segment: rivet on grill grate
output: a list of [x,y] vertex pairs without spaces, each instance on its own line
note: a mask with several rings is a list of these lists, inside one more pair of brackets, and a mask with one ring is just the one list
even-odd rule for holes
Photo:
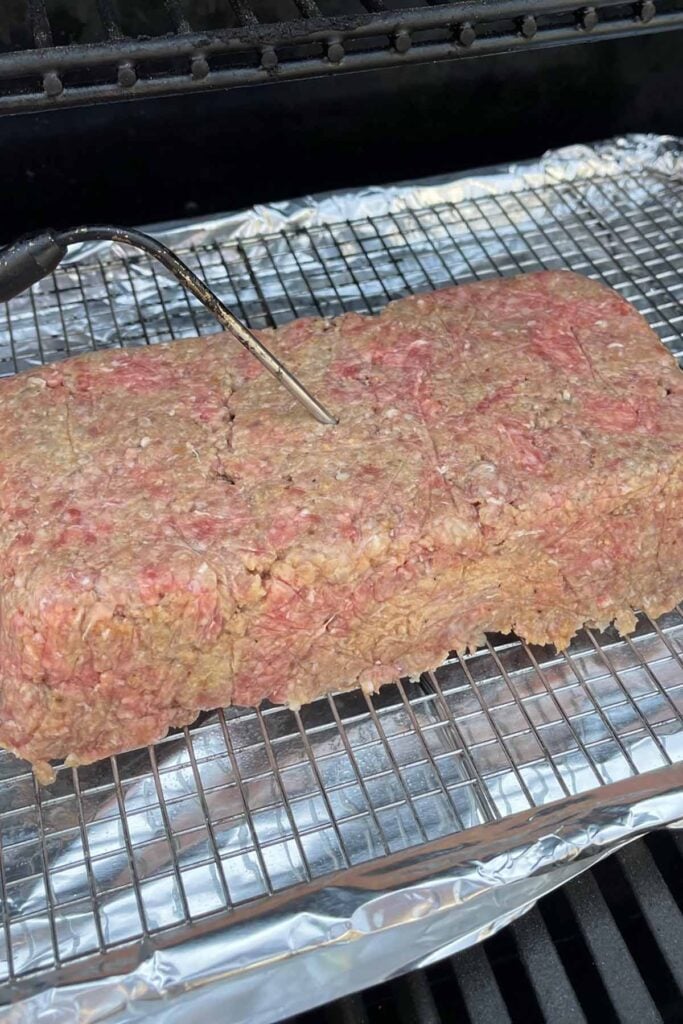
[[522,36],[527,39],[531,39],[536,33],[537,27],[536,19],[531,15],[526,15],[519,20],[519,31]]
[[205,57],[201,55],[197,55],[191,59],[191,74],[194,80],[201,80],[207,77],[210,69],[208,62]]
[[465,22],[456,29],[456,39],[459,44],[464,47],[471,47],[476,38],[476,31],[473,25],[469,22]]
[[55,71],[48,71],[43,77],[43,88],[46,95],[51,98],[55,98],[63,92],[63,84],[59,74]]
[[587,32],[592,31],[598,23],[598,15],[594,7],[586,7],[578,14],[578,22],[581,28]]
[[327,49],[327,57],[330,62],[334,64],[337,64],[341,62],[345,55],[344,47],[340,41],[333,41],[328,44]]
[[404,29],[401,29],[395,33],[393,40],[394,49],[399,53],[405,53],[410,49],[412,42],[410,32]]
[[637,5],[637,13],[639,18],[643,23],[647,23],[653,19],[656,13],[656,6],[653,0],[642,0],[642,2]]
[[120,86],[124,88],[131,88],[137,83],[137,75],[133,64],[129,62],[124,62],[119,65],[117,76],[117,79]]
[[272,70],[277,67],[279,61],[278,56],[275,50],[272,46],[267,46],[262,49],[261,56],[261,66],[266,70]]

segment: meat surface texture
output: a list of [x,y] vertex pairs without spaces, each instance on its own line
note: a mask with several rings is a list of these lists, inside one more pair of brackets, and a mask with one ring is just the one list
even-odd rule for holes
[[1,438],[0,743],[33,764],[41,780],[49,780],[51,758],[80,764],[153,741],[205,709],[270,700],[296,705],[338,688],[371,687],[439,665],[449,650],[475,647],[485,631],[516,632],[530,642],[564,647],[582,623],[632,630],[636,607],[658,616],[683,596],[683,375],[640,314],[610,289],[572,273],[547,272],[456,287],[395,301],[378,315],[298,320],[262,337],[341,421],[336,427],[319,426],[232,338],[222,335],[131,350],[108,350],[27,372],[0,382]]

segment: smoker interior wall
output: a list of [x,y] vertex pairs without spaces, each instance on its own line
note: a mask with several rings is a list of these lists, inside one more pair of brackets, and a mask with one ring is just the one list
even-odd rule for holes
[[141,223],[227,209],[302,193],[441,173],[536,155],[550,147],[632,131],[683,134],[683,82],[680,58],[683,32],[669,33],[464,61],[415,66],[228,91],[0,118],[1,176],[4,199],[0,230],[2,240],[42,226],[102,220]]

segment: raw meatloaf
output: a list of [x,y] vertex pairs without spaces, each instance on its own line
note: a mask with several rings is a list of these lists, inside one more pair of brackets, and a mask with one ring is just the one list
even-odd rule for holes
[[613,291],[572,273],[549,272],[446,289],[397,301],[377,315],[298,320],[264,337],[340,420],[336,427],[319,426],[234,340],[222,335],[137,350],[102,352],[22,374],[0,383],[1,484],[0,741],[49,779],[53,757],[80,764],[155,740],[204,709],[228,704],[255,705],[265,698],[297,705],[330,690],[378,685],[437,665],[449,650],[475,646],[485,630],[516,631],[532,643],[565,645],[583,622],[632,629],[634,607],[659,615],[683,595],[683,376],[642,317]]

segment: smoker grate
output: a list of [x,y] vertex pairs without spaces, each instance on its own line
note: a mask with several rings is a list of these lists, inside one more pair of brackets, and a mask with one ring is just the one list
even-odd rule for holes
[[478,56],[508,51],[678,29],[683,25],[682,0],[602,0],[589,6],[575,0],[481,0],[467,5],[405,0],[265,0],[149,0],[144,4],[110,0],[81,0],[63,5],[44,0],[15,0],[0,12],[0,112],[15,112],[80,104],[286,80],[324,74]]
[[[295,712],[280,707],[215,712],[149,748],[76,770],[60,767],[54,786],[40,791],[25,765],[0,753],[0,881],[4,895],[0,933],[0,980],[5,1001],[46,985],[111,973],[153,948],[224,924],[299,884],[327,878],[332,873],[602,787],[661,769],[683,762],[683,608],[652,622],[642,615],[631,639],[585,630],[564,654],[495,635],[471,657],[453,656],[433,674],[385,688],[371,699],[359,692],[331,696]],[[683,355],[683,187],[655,173],[638,172],[412,209],[353,222],[314,226],[178,250],[254,328],[309,314],[374,309],[408,291],[545,267],[567,267],[607,281],[642,311],[674,354]],[[97,347],[141,345],[215,329],[215,324],[147,257],[116,252],[84,256],[0,311],[0,373],[5,374]]]

